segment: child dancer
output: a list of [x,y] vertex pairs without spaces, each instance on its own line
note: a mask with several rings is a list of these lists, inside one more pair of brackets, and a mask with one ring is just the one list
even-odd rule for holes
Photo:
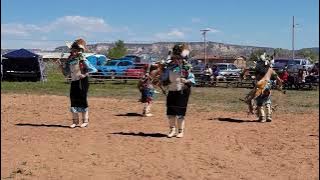
[[63,66],[60,61],[60,67],[62,71],[65,76],[70,76],[71,78],[70,96],[71,106],[70,110],[72,114],[73,123],[69,128],[75,128],[79,123],[79,113],[81,113],[83,122],[80,127],[86,127],[89,123],[88,105],[87,96],[88,91],[89,87],[88,77],[89,73],[98,71],[93,67],[85,57],[83,53],[85,49],[86,43],[83,39],[76,39],[70,47],[70,56]]

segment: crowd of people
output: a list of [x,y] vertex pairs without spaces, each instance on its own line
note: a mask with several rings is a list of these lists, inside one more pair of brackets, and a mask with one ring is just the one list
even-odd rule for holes
[[293,87],[298,89],[302,87],[304,83],[318,83],[319,73],[319,67],[316,65],[315,65],[311,68],[307,69],[304,67],[300,68],[297,73],[291,72],[289,72],[287,68],[282,68],[284,69],[279,70],[279,76],[282,81],[283,81],[285,89],[286,88],[293,88]]

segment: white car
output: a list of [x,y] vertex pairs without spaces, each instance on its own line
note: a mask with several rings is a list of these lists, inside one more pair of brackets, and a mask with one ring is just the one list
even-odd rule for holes
[[241,71],[242,70],[235,65],[236,64],[230,63],[218,63],[214,64],[219,68],[219,75],[224,76],[239,75]]
[[216,63],[215,65],[218,67],[219,71],[219,76],[218,74],[217,79],[222,80],[235,80],[239,78],[242,70],[235,65],[236,64],[230,63]]
[[306,70],[313,67],[314,65],[307,59],[296,59],[292,60],[292,59],[288,61],[288,71],[290,72],[294,72],[294,73],[298,72],[299,69],[301,69],[305,68]]

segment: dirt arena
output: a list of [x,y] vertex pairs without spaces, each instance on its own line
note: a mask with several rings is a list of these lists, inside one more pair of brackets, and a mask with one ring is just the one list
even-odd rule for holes
[[186,119],[186,133],[184,138],[167,138],[168,127],[165,112],[165,103],[157,100],[152,109],[155,117],[140,117],[142,105],[134,100],[122,100],[89,97],[90,113],[90,124],[88,128],[68,128],[71,122],[70,114],[68,113],[69,99],[65,96],[33,95],[1,94],[1,179],[72,179],[76,180],[99,179],[126,179],[141,180],[184,179],[188,180],[203,179],[213,180],[236,179],[268,180],[272,179],[287,180],[314,180],[319,179],[319,111],[299,115],[281,114],[275,113],[271,123],[259,123],[255,121],[255,117],[249,117],[244,113],[214,111],[210,112],[197,112],[194,104],[190,104]]

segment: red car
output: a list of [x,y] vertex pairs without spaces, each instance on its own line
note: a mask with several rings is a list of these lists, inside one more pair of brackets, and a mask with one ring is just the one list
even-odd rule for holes
[[135,65],[134,63],[134,68],[127,69],[125,72],[125,77],[131,79],[138,79],[142,78],[145,73],[145,67],[149,64],[145,63],[136,63]]

